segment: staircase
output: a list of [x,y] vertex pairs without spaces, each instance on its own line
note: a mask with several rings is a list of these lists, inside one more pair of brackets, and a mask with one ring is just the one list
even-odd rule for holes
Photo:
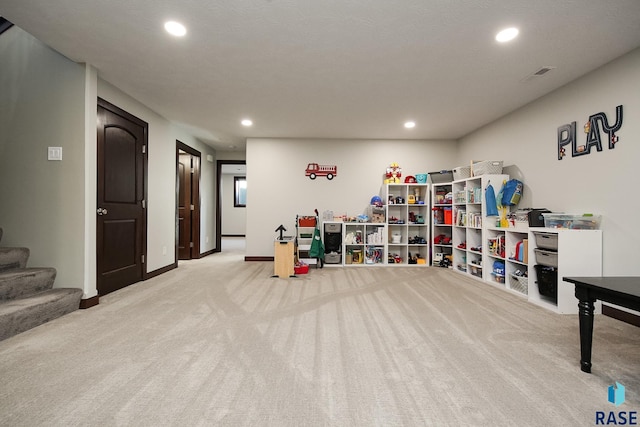
[[[20,248],[0,247],[0,341],[62,316],[78,309],[83,292],[80,288],[53,288],[57,270],[53,268],[26,268],[30,252],[28,248]],[[0,242],[2,238],[2,228],[0,228]]]

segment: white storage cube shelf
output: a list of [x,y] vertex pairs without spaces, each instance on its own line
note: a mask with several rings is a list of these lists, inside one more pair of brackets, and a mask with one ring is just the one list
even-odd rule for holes
[[[600,276],[602,272],[602,231],[598,230],[529,227],[527,221],[520,220],[504,228],[497,225],[497,217],[487,217],[485,193],[488,184],[492,184],[495,192],[499,192],[502,182],[509,179],[508,174],[485,174],[434,184],[409,183],[387,184],[382,188],[385,223],[342,223],[342,265],[355,266],[437,266],[445,258],[451,259],[450,268],[457,272],[511,292],[537,305],[558,313],[577,313],[578,309],[573,285],[563,281],[564,276]],[[555,298],[540,292],[535,265],[543,266],[545,275],[553,268],[557,285]],[[502,162],[486,161],[478,170],[474,164],[473,173],[502,169]],[[421,263],[410,263],[409,259],[419,256]],[[500,271],[493,271],[497,262],[504,266]],[[601,305],[597,301],[595,310],[600,313]],[[466,171],[463,166],[459,172],[464,176]]]
[[398,183],[385,185],[381,192],[384,205],[382,211],[386,222],[380,223],[357,223],[345,222],[343,226],[342,253],[344,266],[429,266],[430,245],[429,223],[431,218],[430,193],[429,183]]
[[[530,228],[529,239],[529,275],[528,298],[531,302],[559,313],[574,314],[578,312],[578,301],[575,297],[575,288],[573,284],[563,281],[563,277],[578,276],[602,276],[602,230],[584,230],[541,228]],[[557,298],[553,299],[539,293],[538,279],[535,267],[536,264],[556,269],[557,278]],[[597,301],[595,311],[600,312],[601,304]],[[557,246],[557,251],[552,250],[549,246]],[[536,246],[541,243],[548,248],[543,248]],[[542,239],[536,236],[546,235]]]

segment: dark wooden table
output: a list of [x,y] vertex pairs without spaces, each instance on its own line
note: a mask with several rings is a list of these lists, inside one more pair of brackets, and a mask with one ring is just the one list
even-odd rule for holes
[[575,295],[578,300],[580,333],[581,359],[581,371],[591,373],[591,361],[594,309],[594,304],[597,299],[634,310],[640,310],[640,277],[616,277],[564,277],[563,281],[575,283]]

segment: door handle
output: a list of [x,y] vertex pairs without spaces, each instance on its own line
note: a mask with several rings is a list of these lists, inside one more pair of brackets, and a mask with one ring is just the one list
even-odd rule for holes
[[97,214],[100,215],[106,215],[108,212],[106,208],[98,208],[97,210]]

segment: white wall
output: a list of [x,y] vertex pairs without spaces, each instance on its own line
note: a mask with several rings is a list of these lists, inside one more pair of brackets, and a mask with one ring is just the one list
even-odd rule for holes
[[[332,210],[336,214],[359,215],[365,211],[373,195],[380,194],[386,169],[390,163],[396,162],[403,168],[403,176],[438,170],[454,165],[458,148],[454,141],[378,140],[334,140],[268,139],[251,138],[247,140],[246,160],[247,166],[247,223],[246,256],[273,256],[273,242],[277,234],[274,230],[281,224],[287,228],[287,235],[295,233],[295,219],[297,214],[312,215],[317,208],[321,216],[323,211]],[[331,181],[321,177],[311,180],[303,174],[309,162],[337,165],[339,174]]]
[[[636,226],[636,217],[640,209],[640,198],[634,191],[638,181],[637,169],[640,159],[640,48],[609,64],[460,140],[459,164],[472,159],[504,159],[506,165],[516,165],[525,183],[526,198],[519,204],[524,207],[546,207],[555,212],[580,213],[589,212],[603,215],[603,275],[640,275],[640,228]],[[562,161],[557,160],[557,127],[576,121],[578,142],[584,145],[585,137],[582,127],[590,115],[604,111],[610,123],[615,122],[615,107],[623,104],[624,120],[615,149],[609,150],[605,132],[603,151],[571,158],[570,150]]]
[[235,195],[234,190],[235,184],[234,177],[238,175],[230,174],[221,174],[221,184],[220,189],[221,193],[222,235],[246,235],[246,207],[235,207]]
[[[53,267],[57,269],[56,287],[77,287],[85,290],[85,296],[92,296],[85,286],[85,231],[85,84],[85,67],[72,62],[49,48],[15,25],[0,36],[0,200],[0,227],[4,228],[3,246],[27,246],[31,251],[29,266]],[[63,148],[63,161],[47,161],[47,146],[58,146]],[[92,128],[95,134],[95,121]]]

